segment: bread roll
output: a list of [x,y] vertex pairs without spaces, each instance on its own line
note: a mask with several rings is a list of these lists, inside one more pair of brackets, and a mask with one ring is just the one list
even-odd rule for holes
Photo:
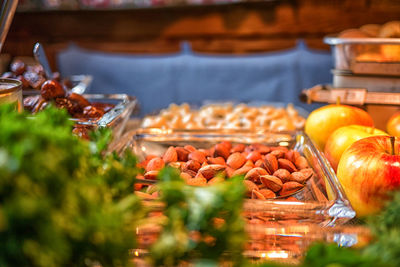
[[348,29],[341,32],[338,37],[343,38],[367,38],[371,37],[366,33],[358,29]]
[[400,38],[400,21],[392,21],[383,25],[379,33],[379,37],[384,38]]
[[368,24],[361,26],[359,29],[363,32],[367,34],[371,37],[377,37],[379,34],[381,29],[381,25],[375,24]]

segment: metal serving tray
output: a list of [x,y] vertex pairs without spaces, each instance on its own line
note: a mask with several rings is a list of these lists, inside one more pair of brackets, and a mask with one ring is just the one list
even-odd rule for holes
[[324,42],[332,46],[332,51],[335,63],[335,68],[338,70],[347,70],[357,74],[395,75],[400,76],[400,38],[340,38],[333,36],[324,37]]

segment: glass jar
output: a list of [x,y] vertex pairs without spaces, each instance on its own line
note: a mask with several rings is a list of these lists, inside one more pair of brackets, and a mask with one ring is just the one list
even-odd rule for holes
[[6,103],[15,103],[16,110],[17,109],[20,113],[23,109],[22,96],[22,85],[21,81],[14,79],[10,79],[0,78],[0,105]]

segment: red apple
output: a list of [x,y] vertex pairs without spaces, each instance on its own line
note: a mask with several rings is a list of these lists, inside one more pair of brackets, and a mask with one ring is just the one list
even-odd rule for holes
[[337,128],[329,137],[327,141],[325,146],[324,153],[326,157],[335,171],[337,170],[337,166],[342,155],[345,150],[352,144],[356,141],[368,137],[378,135],[389,135],[386,133],[378,129],[371,127],[359,125],[351,125]]
[[400,112],[397,112],[391,116],[387,123],[387,131],[390,135],[395,136],[396,136],[400,137]]
[[369,126],[371,127],[374,125],[373,120],[369,114],[362,109],[346,105],[332,104],[317,109],[312,112],[308,117],[306,121],[305,127],[305,131],[309,137],[313,140],[318,148],[323,151],[327,140],[331,133],[340,127],[353,124]]
[[344,190],[354,209],[359,217],[377,213],[383,206],[385,200],[389,198],[387,193],[393,190],[400,189],[400,138],[396,137],[382,136],[372,136],[357,141],[350,146],[343,154],[340,160],[337,171],[337,176]]

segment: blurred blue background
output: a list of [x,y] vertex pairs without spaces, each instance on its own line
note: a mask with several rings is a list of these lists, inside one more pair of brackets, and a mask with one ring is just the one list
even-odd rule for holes
[[214,55],[200,54],[192,51],[188,43],[183,43],[180,53],[153,56],[145,55],[131,55],[107,53],[85,50],[72,44],[64,51],[58,54],[57,58],[59,70],[64,77],[76,74],[89,74],[93,76],[94,80],[87,93],[126,93],[137,97],[141,107],[140,115],[156,112],[172,103],[179,104],[185,102],[199,106],[206,101],[219,101],[252,102],[256,101],[292,103],[309,111],[319,106],[315,104],[309,105],[300,102],[299,95],[302,89],[309,88],[317,84],[331,83],[332,77],[330,71],[334,65],[331,55],[328,51],[309,50],[301,40],[293,49],[274,52],[245,55]]

